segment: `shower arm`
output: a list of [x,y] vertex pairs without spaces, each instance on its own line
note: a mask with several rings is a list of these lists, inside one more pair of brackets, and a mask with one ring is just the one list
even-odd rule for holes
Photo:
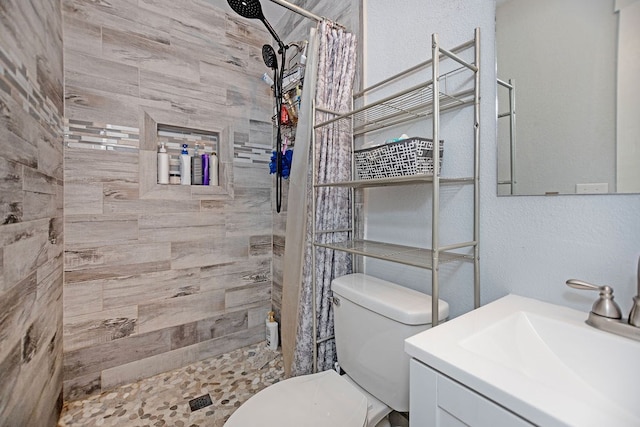
[[288,49],[289,46],[284,44],[266,18],[262,17],[263,18],[259,18],[260,20],[265,26],[269,32],[276,41],[278,44],[279,48],[279,52]]

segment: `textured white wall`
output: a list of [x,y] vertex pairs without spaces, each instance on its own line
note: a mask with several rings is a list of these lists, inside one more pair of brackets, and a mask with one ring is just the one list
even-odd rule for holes
[[[640,195],[619,195],[496,197],[495,43],[495,2],[486,0],[405,0],[401,2],[389,2],[385,0],[366,0],[366,51],[365,64],[366,82],[370,84],[430,57],[430,33],[438,32],[445,46],[453,46],[469,38],[477,25],[482,30],[481,85],[481,281],[483,304],[510,293],[517,294],[576,308],[588,312],[596,294],[569,289],[563,283],[569,278],[579,278],[595,283],[612,285],[624,312],[630,308],[631,298],[636,292],[636,265],[640,251]],[[422,239],[419,223],[427,223],[423,216],[429,215],[430,208],[419,202],[416,188],[377,190],[383,194],[370,194],[366,203],[367,231],[370,239],[399,237],[409,243]],[[452,303],[452,314],[457,315],[469,309],[471,298],[471,270],[468,265],[456,268],[448,265],[442,271],[441,297]],[[371,263],[367,263],[368,272],[387,278],[411,287],[428,289],[425,278],[430,272]],[[444,224],[443,234],[452,238],[470,230],[459,204],[471,208],[457,190],[447,192],[444,208],[454,219]],[[455,127],[457,118],[453,120],[444,126]]]

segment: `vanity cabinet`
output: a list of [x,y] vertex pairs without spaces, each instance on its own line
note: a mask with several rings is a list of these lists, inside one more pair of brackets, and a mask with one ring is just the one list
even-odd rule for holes
[[[356,196],[362,196],[363,189],[392,186],[414,186],[420,190],[415,195],[431,203],[431,246],[426,248],[400,245],[395,242],[383,242],[357,238],[359,233],[353,221],[349,230],[317,230],[313,218],[312,233],[313,245],[366,257],[374,258],[420,268],[431,271],[432,297],[432,313],[439,313],[439,284],[440,264],[465,261],[474,263],[473,299],[475,308],[480,306],[479,263],[479,80],[480,31],[476,28],[473,38],[449,50],[441,48],[437,34],[432,35],[432,58],[365,89],[353,96],[353,108],[345,113],[334,112],[318,105],[313,106],[314,129],[312,144],[314,156],[311,163],[315,169],[316,162],[317,132],[333,132],[347,122],[353,136],[352,155],[356,145],[376,138],[382,130],[400,133],[409,124],[423,121],[432,128],[431,139],[435,148],[441,139],[439,118],[467,107],[473,111],[460,126],[468,126],[466,136],[454,141],[444,142],[444,153],[447,153],[447,143],[453,148],[458,144],[463,145],[471,155],[457,158],[451,154],[447,162],[467,165],[461,176],[441,175],[439,168],[440,152],[434,148],[431,155],[437,172],[357,180],[356,166],[352,165],[353,182],[318,182],[316,170],[312,171],[314,204],[322,187],[342,187],[351,189],[352,212],[357,212],[355,204]],[[470,199],[468,206],[473,216],[473,235],[466,240],[444,245],[440,239],[440,187],[447,186],[471,186],[473,190],[466,193]],[[349,240],[329,243],[321,237],[334,232],[349,233]],[[387,88],[402,88],[389,95]],[[439,319],[433,315],[433,326],[437,326]],[[389,158],[379,163],[393,163]],[[315,257],[312,271],[316,272]]]
[[505,408],[497,404],[464,385],[457,382],[415,359],[410,360],[410,426],[415,427],[530,427],[534,425]]

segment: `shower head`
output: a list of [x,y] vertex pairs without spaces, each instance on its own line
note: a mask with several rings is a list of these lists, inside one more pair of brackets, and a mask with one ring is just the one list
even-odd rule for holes
[[258,19],[262,20],[265,18],[262,10],[260,0],[228,0],[228,3],[233,10],[240,15],[248,19]]
[[277,42],[281,50],[288,48],[281,40],[271,25],[266,19],[261,8],[261,4],[259,0],[227,0],[230,7],[241,16],[248,19],[259,19],[265,26],[269,32]]
[[263,60],[266,66],[273,70],[277,70],[278,66],[277,59],[275,51],[271,45],[265,44],[262,48],[262,54]]

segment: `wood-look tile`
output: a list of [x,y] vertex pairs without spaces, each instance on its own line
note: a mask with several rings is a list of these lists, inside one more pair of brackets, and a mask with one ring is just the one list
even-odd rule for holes
[[0,224],[6,224],[12,222],[17,222],[22,221],[23,215],[23,194],[22,190],[23,184],[23,166],[19,164],[0,157]]
[[254,307],[257,305],[261,305],[267,301],[271,300],[271,283],[261,283],[235,288],[227,289],[225,293],[225,306],[227,310],[232,310],[242,308]]
[[94,281],[75,283],[65,283],[63,295],[64,307],[64,316],[68,318],[74,317],[85,314],[100,312],[103,308],[103,297],[101,284]]
[[208,358],[217,356],[248,345],[255,344],[265,340],[265,328],[263,324],[238,332],[208,341],[203,342],[195,345],[198,351],[198,360],[202,360]]
[[97,344],[93,346],[65,352],[63,360],[64,365],[65,379],[69,379],[99,372],[106,369],[165,352],[170,350],[170,333],[167,329],[141,334],[133,335],[113,341],[109,341]]
[[139,86],[139,81],[140,77],[138,68],[133,66],[103,59],[90,52],[86,54],[77,52],[68,49],[65,60],[68,64],[69,70],[65,75],[65,81],[67,85],[80,88],[81,87],[93,88],[99,91],[127,96],[138,97],[140,93]]
[[225,300],[224,291],[220,290],[205,292],[161,300],[154,300],[147,303],[140,304],[138,312],[139,316],[139,321],[138,325],[140,334],[141,333],[162,329],[204,319],[223,312],[225,309]]
[[65,239],[68,244],[83,243],[106,243],[127,242],[137,240],[138,234],[138,223],[137,218],[125,216],[126,217],[118,216],[111,217],[105,216],[96,216],[91,218],[87,218],[83,216],[76,216],[66,219],[65,226]]
[[260,283],[270,283],[271,279],[271,259],[268,255],[261,257],[252,257],[248,259],[239,259],[235,261],[208,266],[202,268],[200,273],[201,279],[201,287],[203,290],[224,289],[240,287]]
[[44,133],[43,136],[39,138],[37,147],[38,157],[38,170],[55,181],[51,184],[55,186],[62,184],[64,172],[63,169],[63,140],[62,135],[52,136]]
[[124,30],[119,30],[103,27],[102,36],[103,50],[102,52],[105,58],[149,70],[162,70],[167,75],[182,76],[185,80],[199,81],[198,61],[188,52],[182,52],[168,44]]
[[64,186],[65,208],[65,213],[68,215],[91,214],[103,214],[103,184],[99,182],[93,183],[67,182]]
[[196,346],[189,346],[172,350],[131,362],[106,369],[101,372],[101,384],[102,390],[108,390],[118,386],[134,382],[158,374],[182,367],[199,360],[198,354],[198,350]]
[[199,269],[187,269],[185,270],[171,270],[159,272],[139,273],[123,277],[85,282],[98,284],[102,286],[103,304],[105,309],[119,307],[125,305],[137,305],[147,303],[153,300],[164,300],[201,292]]
[[91,372],[85,375],[71,377],[67,375],[64,376],[63,387],[63,395],[65,401],[72,401],[80,399],[100,393],[102,389],[101,382],[101,371],[96,372]]
[[67,147],[65,151],[65,173],[64,175],[65,183],[106,182],[117,182],[138,183],[138,157],[137,153],[115,152],[111,151],[73,148]]
[[173,269],[179,269],[197,267],[205,267],[248,258],[248,239],[227,237],[223,239],[212,239],[184,242],[172,242],[172,261],[171,265]]
[[227,100],[225,88],[217,86],[201,84],[200,81],[195,82],[190,80],[186,80],[182,77],[168,74],[151,71],[141,70],[140,75],[140,97],[144,99],[152,99],[158,101],[164,100],[172,104],[172,106],[187,114],[192,114],[198,111],[202,112],[211,111],[212,108],[223,109]]
[[47,260],[47,252],[46,248],[47,242],[47,234],[40,233],[5,246],[3,260],[3,275],[6,284],[10,286],[17,283],[21,280],[28,276]]
[[12,347],[12,343],[20,342],[22,337],[22,333],[26,325],[29,320],[36,301],[36,294],[37,288],[36,273],[34,272],[23,280],[5,292],[0,300],[0,340],[3,344],[0,348],[0,361],[7,358]]
[[175,326],[171,328],[171,349],[174,350],[180,348],[189,346],[198,343],[197,328],[197,322],[190,322],[185,324]]
[[34,128],[32,119],[15,100],[0,93],[0,110],[4,112],[0,117],[0,150],[4,159],[16,162],[33,168],[37,168],[38,157],[37,144],[29,139],[29,132],[34,132],[28,128]]
[[65,272],[73,271],[98,267],[111,267],[121,265],[128,265],[169,260],[171,256],[169,243],[139,243],[135,242],[130,244],[87,246],[85,245],[68,245],[65,251]]
[[197,342],[205,341],[216,338],[247,329],[249,325],[248,322],[248,313],[246,309],[234,312],[226,313],[221,315],[201,320],[196,323],[196,329],[193,334],[197,337]]
[[[199,212],[200,205],[198,200],[131,200],[104,198],[104,209],[106,214],[118,214],[135,213],[144,214],[150,212],[155,212],[159,214],[173,214],[177,216],[186,212]],[[140,222],[141,230],[149,228],[143,227],[143,223],[148,223],[147,215],[143,215]],[[174,222],[169,219],[169,222],[164,224],[164,226],[170,226]],[[174,225],[189,225],[185,224],[174,223]],[[141,233],[141,238],[144,238]]]
[[249,241],[249,252],[250,256],[271,255],[273,246],[272,239],[272,235],[258,235],[256,236],[250,236]]
[[[74,53],[81,53],[94,54],[101,51],[102,42],[101,39],[101,26],[88,19],[80,19],[67,12],[65,15],[65,30],[63,33],[63,42],[65,53],[65,60]],[[65,0],[65,4],[69,2]]]
[[72,283],[98,279],[106,279],[122,277],[126,277],[137,274],[170,270],[171,261],[155,261],[151,262],[123,265],[118,265],[98,267],[89,269],[76,270],[70,271],[65,273],[65,283]]
[[256,326],[262,327],[265,323],[265,319],[267,318],[267,314],[272,308],[271,302],[266,302],[259,306],[248,309],[248,327],[252,328]]
[[22,220],[27,221],[50,218],[57,216],[57,210],[56,195],[36,192],[24,192],[23,207],[23,213]]
[[[71,351],[94,346],[104,343],[129,337],[138,333],[138,307],[134,306],[121,307],[107,310],[92,312],[71,317],[70,313],[65,312],[64,321],[64,340],[65,352]],[[65,284],[65,294],[67,287]]]

